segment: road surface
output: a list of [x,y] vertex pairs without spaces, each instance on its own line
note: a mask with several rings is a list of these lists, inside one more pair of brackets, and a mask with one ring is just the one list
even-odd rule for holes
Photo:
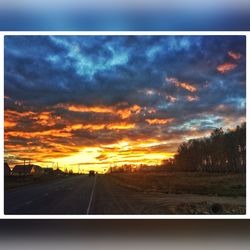
[[[223,202],[243,207],[245,206],[245,201],[244,197],[235,198],[227,197],[218,197],[187,194],[180,194],[148,193],[136,190],[117,184],[112,177],[105,175],[97,175],[92,177],[86,176],[78,176],[70,177],[48,183],[38,184],[31,186],[22,187],[14,190],[9,190],[5,191],[5,214],[15,214],[22,215],[27,214],[46,215],[50,214],[59,215],[98,214],[176,214],[175,207],[184,202],[195,202],[201,204],[213,203],[217,202],[220,203],[223,199]],[[207,213],[208,208],[201,212]]]

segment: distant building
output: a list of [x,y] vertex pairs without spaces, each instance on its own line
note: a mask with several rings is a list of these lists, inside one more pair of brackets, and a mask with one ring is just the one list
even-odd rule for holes
[[31,164],[29,165],[17,165],[13,168],[12,173],[12,175],[18,176],[22,176],[37,175],[42,175],[44,172],[42,168],[40,166]]
[[10,176],[11,174],[11,170],[8,164],[9,163],[4,163],[4,176]]

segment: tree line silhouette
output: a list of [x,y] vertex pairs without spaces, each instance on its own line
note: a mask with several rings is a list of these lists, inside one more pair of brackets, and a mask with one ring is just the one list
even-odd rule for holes
[[233,130],[229,130],[225,132],[222,128],[216,129],[211,133],[210,137],[189,140],[188,142],[183,142],[179,147],[174,159],[166,160],[163,165],[168,169],[179,171],[195,171],[218,172],[246,172],[246,122],[238,126]]

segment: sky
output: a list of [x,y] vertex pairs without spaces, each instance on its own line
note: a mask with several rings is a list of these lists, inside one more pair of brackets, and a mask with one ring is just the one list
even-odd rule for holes
[[5,159],[12,166],[26,159],[45,167],[57,164],[62,168],[86,171],[93,169],[105,172],[110,166],[128,164],[138,165],[142,164],[159,165],[163,160],[174,156],[180,143],[189,139],[207,136],[216,128],[231,129],[245,121],[246,103],[246,45],[245,36],[5,36],[4,79],[5,131],[4,135],[5,145]]

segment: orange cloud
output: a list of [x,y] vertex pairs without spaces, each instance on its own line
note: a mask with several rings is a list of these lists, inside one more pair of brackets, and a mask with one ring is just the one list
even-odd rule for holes
[[173,103],[177,101],[177,98],[173,96],[169,95],[165,98],[167,98],[167,100],[171,102],[172,103]]
[[171,77],[170,78],[166,78],[166,82],[167,81],[174,84],[176,87],[180,87],[190,92],[196,92],[198,89],[194,86],[186,82],[180,82],[177,78]]
[[130,107],[122,109],[120,109],[116,107],[96,106],[91,106],[89,107],[81,105],[68,105],[70,106],[64,105],[57,105],[57,107],[65,108],[66,109],[70,111],[77,112],[88,112],[101,113],[105,113],[118,114],[122,119],[126,119],[130,117],[132,114],[136,114],[140,113],[141,109],[141,107],[137,105],[134,105]]
[[68,128],[69,131],[74,130],[86,129],[89,130],[100,130],[105,128],[105,124],[96,124],[98,125],[93,124],[89,124],[85,125],[81,124],[75,124]]
[[120,130],[125,129],[131,129],[135,127],[135,124],[133,123],[115,123],[117,124],[113,124],[107,125],[108,130],[109,129],[116,129]]
[[187,83],[180,83],[180,86],[185,89],[191,92],[196,92],[197,90],[197,88]]
[[4,121],[4,127],[7,128],[14,127],[18,124],[16,122],[10,121]]
[[146,119],[146,122],[151,125],[159,125],[171,123],[174,119],[172,118],[168,118],[170,119]]
[[18,123],[18,121],[20,118],[29,116],[35,114],[32,112],[20,112],[8,110],[7,109],[4,113],[4,128],[7,129],[15,127]]
[[139,114],[141,110],[141,107],[137,105],[133,105],[133,106],[129,108],[123,109],[116,111],[116,113],[120,115],[122,119],[126,119],[130,117],[133,114]]
[[234,51],[229,51],[228,54],[231,58],[235,60],[239,60],[240,59],[242,55],[240,53],[232,52]]
[[130,129],[135,127],[135,123],[130,123],[120,122],[116,122],[118,123],[104,124],[78,124],[72,125],[69,129],[68,127],[67,131],[83,129],[92,130],[97,130],[108,129],[113,130],[118,129],[116,130]]
[[35,119],[38,121],[35,121],[39,124],[46,126],[51,126],[56,125],[58,118],[56,119],[52,117],[51,118],[51,113],[49,112],[41,112],[40,115],[39,113]]
[[113,109],[108,107],[98,106],[94,106],[90,107],[78,105],[71,105],[66,108],[70,111],[79,112],[86,112],[103,113],[113,113]]
[[192,96],[188,95],[190,96],[186,96],[186,98],[189,102],[198,101],[199,99],[199,97],[197,96]]
[[35,115],[37,114],[31,111],[23,112],[19,112],[11,110],[5,110],[4,115],[7,116],[11,116],[16,117],[14,116],[19,117],[24,117],[34,115]]
[[52,126],[57,124],[57,121],[61,118],[59,117],[52,117],[50,112],[46,111],[42,112],[37,112],[37,113],[29,111],[27,112],[19,112],[10,110],[6,110],[4,114],[5,119],[5,123],[4,123],[6,128],[12,127],[14,127],[10,125],[10,123],[14,123],[17,124],[19,119],[25,117],[29,118],[36,122],[38,124],[45,126]]
[[40,112],[39,119],[44,120],[48,120],[50,117],[50,113],[48,112],[42,112],[41,114]]
[[52,130],[48,130],[39,132],[27,132],[17,131],[5,132],[5,136],[7,137],[10,136],[16,136],[26,138],[26,139],[39,137],[43,136],[60,137],[69,137],[72,135],[66,131],[62,130],[50,129]]
[[220,64],[222,65],[217,66],[217,71],[223,74],[228,72],[231,71],[237,67],[237,64],[231,63],[225,62],[227,63]]
[[149,114],[152,114],[157,112],[158,111],[154,108],[150,108],[148,109],[147,109]]

